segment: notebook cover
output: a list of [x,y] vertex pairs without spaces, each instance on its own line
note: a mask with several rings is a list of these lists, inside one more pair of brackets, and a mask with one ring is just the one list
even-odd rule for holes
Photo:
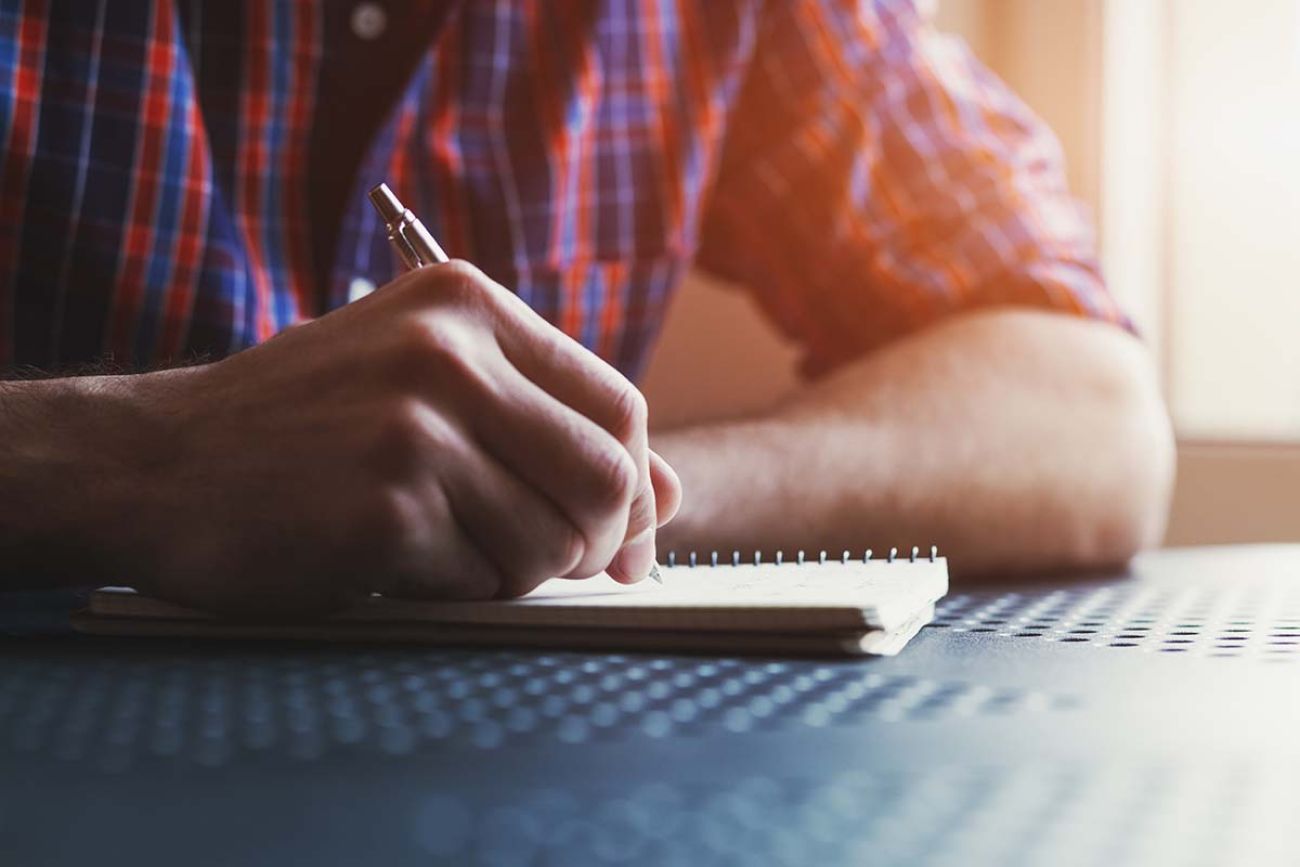
[[86,611],[73,616],[73,626],[80,632],[97,635],[216,639],[358,643],[413,644],[434,646],[503,647],[510,646],[581,650],[830,656],[847,655],[896,655],[934,615],[934,605],[929,605],[895,631],[872,630],[861,632],[792,633],[693,631],[638,629],[588,628],[338,621],[294,624],[238,623],[208,619],[137,618],[96,614]]

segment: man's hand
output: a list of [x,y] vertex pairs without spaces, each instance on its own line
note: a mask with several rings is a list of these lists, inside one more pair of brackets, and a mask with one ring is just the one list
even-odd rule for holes
[[169,599],[210,609],[250,612],[289,608],[327,610],[368,592],[464,599],[522,595],[550,576],[587,577],[604,570],[625,583],[645,578],[655,559],[654,530],[676,512],[681,492],[675,473],[648,448],[645,400],[630,382],[470,265],[455,263],[411,272],[367,298],[215,364],[110,380],[110,388],[128,388],[144,419],[137,447],[152,450],[145,490],[134,503],[125,579]]

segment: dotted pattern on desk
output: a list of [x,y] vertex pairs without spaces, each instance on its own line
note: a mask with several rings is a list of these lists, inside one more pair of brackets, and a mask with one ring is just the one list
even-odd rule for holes
[[1300,584],[1223,583],[1194,586],[1170,586],[1139,583],[1085,587],[1038,592],[966,593],[949,596],[938,605],[935,619],[929,628],[1089,646],[1219,658],[1291,663],[1300,661]]
[[868,663],[756,662],[747,660],[488,652],[326,649],[309,651],[196,654],[167,658],[155,650],[62,661],[4,660],[0,665],[0,751],[90,762],[107,772],[122,771],[149,759],[217,767],[251,757],[280,756],[313,761],[347,749],[400,756],[442,747],[491,749],[522,741],[570,743],[853,725],[868,720],[912,720],[1059,710],[1072,706],[1070,696],[877,674]]
[[1198,865],[1291,863],[1294,859],[1292,828],[1300,797],[1288,770],[1191,767],[1175,771],[1158,767],[947,769],[903,776],[852,772],[823,782],[756,777],[701,790],[656,783],[637,788],[596,792],[559,789],[529,793],[505,804],[479,805],[451,791],[430,795],[412,813],[409,826],[415,843],[437,863],[497,865],[589,863],[679,865],[747,864],[1000,865]]

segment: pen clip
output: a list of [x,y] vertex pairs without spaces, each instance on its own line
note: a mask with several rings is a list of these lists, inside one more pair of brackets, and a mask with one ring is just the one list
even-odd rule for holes
[[400,225],[391,227],[388,232],[388,239],[392,247],[396,250],[404,265],[409,269],[416,269],[425,264],[421,262],[417,253],[403,233]]
[[387,228],[388,239],[408,269],[448,262],[448,258],[438,243],[419,220],[402,203],[385,183],[380,183],[370,189],[368,197]]

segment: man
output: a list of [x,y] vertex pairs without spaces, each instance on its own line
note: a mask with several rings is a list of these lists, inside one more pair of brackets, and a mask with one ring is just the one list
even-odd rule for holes
[[[965,574],[1089,567],[1119,562],[1159,538],[1171,475],[1168,428],[1145,356],[1100,280],[1088,231],[1065,191],[1051,135],[1001,85],[900,0],[690,0],[628,4],[595,0],[387,0],[381,3],[25,0],[0,12],[3,186],[0,200],[0,504],[0,573],[5,584],[128,582],[180,602],[226,611],[326,610],[368,591],[467,598],[524,593],[549,576],[644,578],[661,548],[861,548],[933,539]],[[807,387],[791,405],[765,416],[647,436],[645,403],[634,386],[679,277],[690,262],[742,284],[806,353]],[[401,275],[362,191],[385,179],[461,262]]]

